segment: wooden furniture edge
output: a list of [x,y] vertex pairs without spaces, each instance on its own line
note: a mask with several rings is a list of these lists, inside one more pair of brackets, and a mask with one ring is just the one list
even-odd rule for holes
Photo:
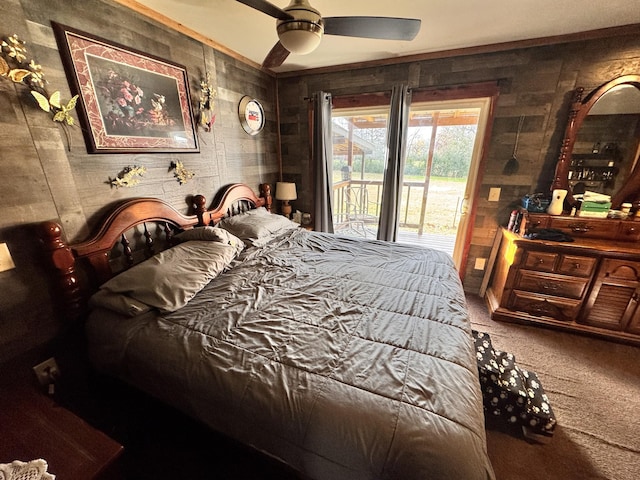
[[[248,185],[241,183],[237,183],[224,187],[214,201],[216,206],[209,210],[203,211],[203,218],[200,219],[200,225],[213,225],[219,222],[223,217],[227,215],[228,210],[236,203],[243,200],[251,202],[256,208],[261,206],[271,212],[273,200],[271,193],[271,185],[262,183],[259,187],[260,194],[259,198]],[[205,218],[205,216],[208,216],[208,223]]]
[[191,216],[184,215],[163,200],[151,198],[140,198],[125,201],[118,206],[109,215],[98,232],[86,241],[72,245],[76,256],[80,257],[108,252],[113,245],[120,237],[120,233],[130,229],[145,222],[155,222],[169,221],[182,227],[188,227],[199,223],[204,211],[205,198],[201,195],[195,195],[192,200],[195,207],[195,215]]
[[489,258],[487,263],[486,268],[480,288],[479,293],[480,297],[484,297],[486,291],[492,276],[493,270],[503,237],[501,229],[497,228],[494,238]]
[[501,322],[518,324],[528,326],[542,327],[553,330],[576,334],[602,340],[606,340],[634,346],[640,346],[640,338],[634,335],[619,331],[610,334],[602,329],[585,325],[578,329],[566,324],[561,320],[554,319],[550,317],[538,318],[522,312],[508,310],[499,306],[495,307],[495,298],[489,288],[485,296],[485,300],[488,306],[492,320]]
[[0,437],[6,443],[0,443],[0,461],[10,461],[14,459],[26,461],[39,456],[46,459],[49,465],[49,471],[58,478],[90,478],[94,479],[121,478],[118,463],[124,451],[123,445],[86,421],[75,413],[28,385],[22,384],[14,385],[0,396]]

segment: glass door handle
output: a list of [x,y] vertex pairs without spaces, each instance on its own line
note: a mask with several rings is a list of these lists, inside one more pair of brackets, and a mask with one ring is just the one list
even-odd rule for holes
[[469,196],[465,196],[460,203],[459,213],[462,215],[464,215],[468,213]]

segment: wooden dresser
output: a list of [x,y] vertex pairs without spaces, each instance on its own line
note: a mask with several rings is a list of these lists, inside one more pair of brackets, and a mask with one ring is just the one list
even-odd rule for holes
[[640,346],[640,241],[640,220],[587,219],[583,217],[553,216],[542,214],[529,214],[528,228],[554,228],[570,234],[575,242],[561,242],[526,239],[503,228],[499,252],[496,258],[491,283],[485,294],[493,319],[528,323],[587,333]]

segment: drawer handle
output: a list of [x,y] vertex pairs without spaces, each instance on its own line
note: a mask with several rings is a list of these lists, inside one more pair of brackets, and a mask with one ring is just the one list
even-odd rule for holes
[[540,281],[542,282],[538,282],[538,286],[543,290],[554,290],[552,291],[558,290],[559,286],[557,283],[549,282],[544,282]]
[[537,263],[541,265],[544,264],[545,261],[544,258],[538,258],[537,261]]
[[632,235],[636,233],[637,231],[638,230],[634,227],[629,227],[631,228],[628,228],[626,233],[629,235]]
[[586,233],[592,228],[585,224],[573,224],[570,227],[573,233]]
[[576,263],[573,265],[574,269],[575,270],[579,270],[581,269],[581,265],[578,263]]
[[554,306],[545,301],[546,302],[535,304],[530,304],[526,310],[533,315],[538,316],[554,316],[554,314],[558,313],[558,309]]

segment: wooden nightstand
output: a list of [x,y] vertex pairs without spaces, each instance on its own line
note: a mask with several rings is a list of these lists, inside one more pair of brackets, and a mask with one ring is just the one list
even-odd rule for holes
[[0,463],[9,463],[14,460],[27,461],[42,458],[48,462],[48,472],[60,479],[71,480],[100,479],[117,479],[122,478],[116,461],[123,451],[123,446],[64,408],[56,404],[53,400],[30,385],[11,386],[3,385],[0,399]]

